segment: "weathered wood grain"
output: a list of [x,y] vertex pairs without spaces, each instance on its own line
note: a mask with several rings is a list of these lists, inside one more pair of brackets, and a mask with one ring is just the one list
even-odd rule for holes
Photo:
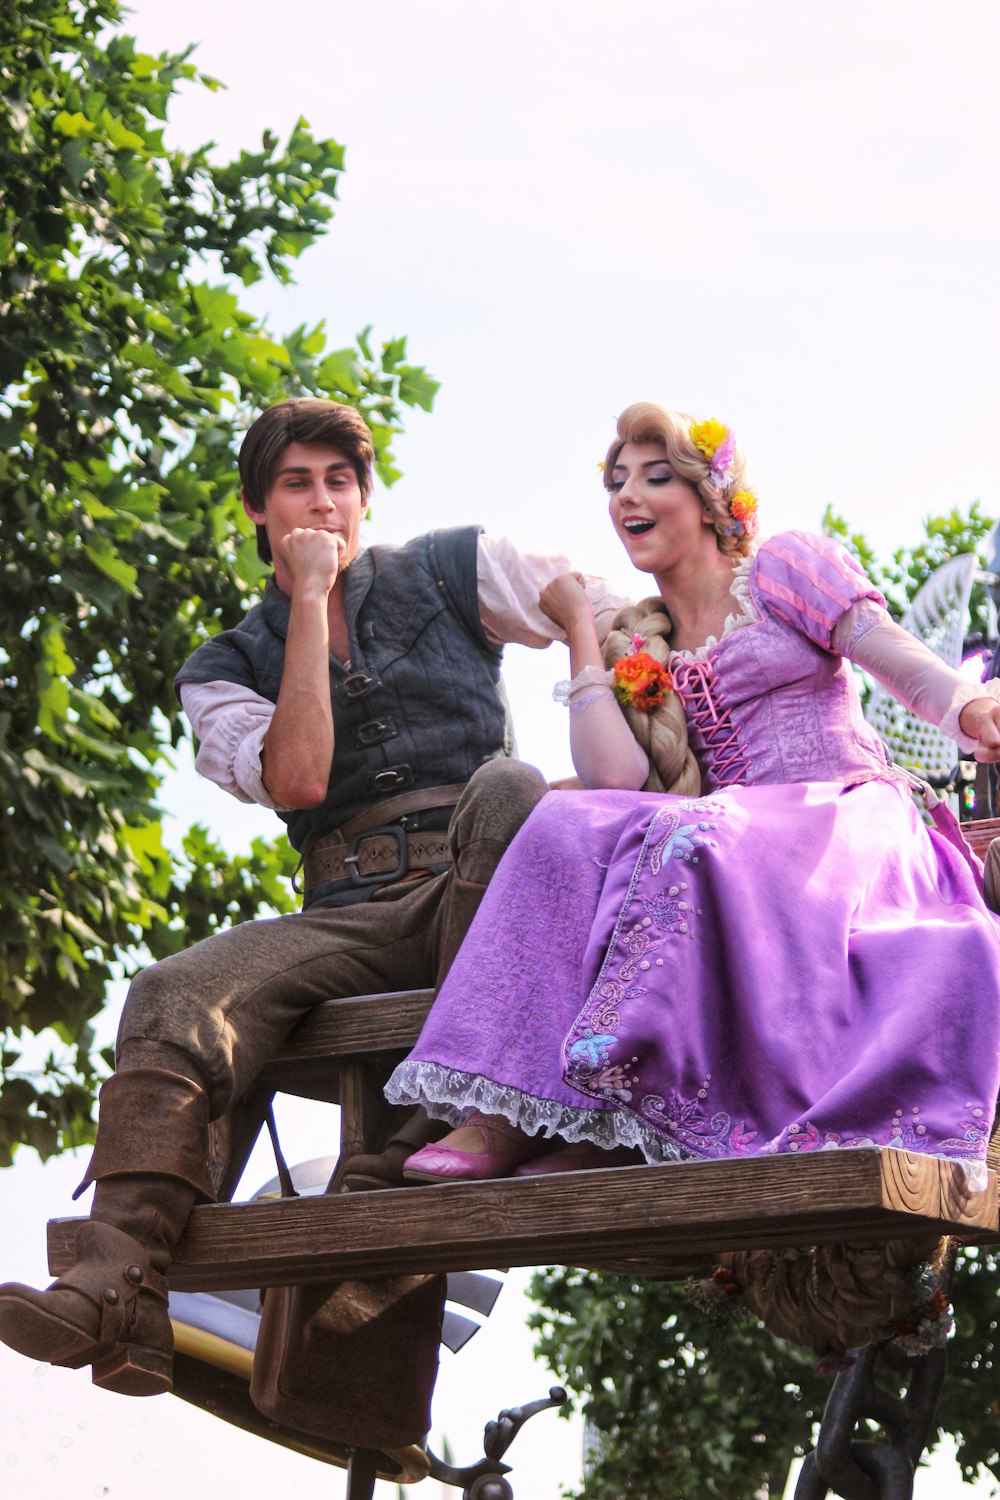
[[342,1164],[358,1153],[368,1151],[375,1142],[382,1143],[387,1135],[388,1123],[393,1113],[383,1094],[384,1073],[373,1069],[367,1062],[350,1061],[346,1059],[340,1063],[341,1116],[340,1157]]
[[885,1206],[929,1218],[966,1224],[970,1228],[991,1229],[997,1226],[997,1181],[995,1173],[990,1172],[988,1187],[983,1194],[969,1194],[965,1170],[943,1160],[897,1150],[885,1150],[879,1154]]
[[[176,1255],[170,1282],[180,1290],[205,1290],[320,1281],[342,1276],[555,1263],[642,1269],[642,1274],[677,1274],[724,1250],[823,1242],[854,1242],[935,1230],[981,1239],[997,1234],[997,1183],[991,1172],[986,1193],[970,1195],[961,1166],[899,1151],[847,1150],[741,1161],[608,1169],[543,1178],[513,1179],[196,1209]],[[63,1219],[49,1224],[49,1264],[56,1275],[70,1265],[77,1219]]]
[[259,1078],[260,1086],[276,1091],[339,1103],[339,1065],[340,1059],[389,1060],[410,1050],[417,1040],[435,994],[428,989],[327,1001],[314,1008],[287,1038],[278,1057],[265,1066]]
[[984,858],[990,843],[995,838],[1000,837],[1000,818],[993,818],[970,821],[961,825],[962,833],[967,844],[980,858]]
[[310,1059],[320,1055],[328,1060],[344,1056],[369,1056],[373,1053],[411,1047],[417,1038],[434,997],[434,990],[424,989],[332,1000],[322,1003],[309,1012],[284,1043],[281,1055],[282,1063]]

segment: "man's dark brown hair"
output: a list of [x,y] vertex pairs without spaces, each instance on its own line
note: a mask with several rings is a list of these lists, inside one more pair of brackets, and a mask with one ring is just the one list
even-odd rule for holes
[[[356,473],[363,502],[368,500],[372,487],[373,446],[369,430],[362,416],[353,407],[318,398],[302,397],[285,400],[265,410],[248,429],[240,450],[238,464],[245,499],[253,511],[263,512],[282,454],[291,443],[320,444],[335,447],[351,461]],[[274,561],[264,525],[257,525],[257,554],[265,564]]]

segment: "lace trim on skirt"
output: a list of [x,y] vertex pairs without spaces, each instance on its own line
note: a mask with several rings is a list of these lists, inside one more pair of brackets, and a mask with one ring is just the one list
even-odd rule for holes
[[[528,1135],[558,1136],[567,1142],[588,1141],[609,1150],[617,1146],[638,1148],[650,1164],[704,1159],[661,1136],[632,1114],[612,1109],[574,1107],[526,1094],[517,1088],[431,1062],[406,1060],[396,1068],[384,1090],[390,1104],[422,1106],[429,1115],[457,1127],[472,1109],[502,1117]],[[940,1154],[941,1159],[963,1166],[969,1192],[984,1191],[988,1184],[987,1164],[980,1159]]]
[[512,1086],[429,1062],[406,1060],[397,1067],[386,1086],[385,1094],[390,1103],[422,1106],[430,1116],[458,1126],[471,1110],[500,1116],[530,1136],[541,1133],[548,1138],[557,1135],[567,1142],[588,1141],[607,1150],[621,1145],[640,1149],[650,1164],[693,1159],[690,1155],[628,1113],[610,1109],[574,1107],[529,1095]]

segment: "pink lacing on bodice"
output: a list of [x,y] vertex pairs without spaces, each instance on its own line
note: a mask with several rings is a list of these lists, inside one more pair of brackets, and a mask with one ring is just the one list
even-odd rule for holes
[[682,701],[690,727],[697,731],[709,756],[709,767],[716,788],[745,783],[750,769],[749,757],[741,742],[711,665],[708,660],[690,660],[677,656],[670,660],[670,671],[674,687]]

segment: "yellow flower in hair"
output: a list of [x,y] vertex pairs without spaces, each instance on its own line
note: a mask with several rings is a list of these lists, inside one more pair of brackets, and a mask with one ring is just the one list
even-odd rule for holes
[[704,421],[692,423],[689,428],[689,437],[693,444],[709,459],[713,458],[716,451],[728,436],[728,427],[715,419],[709,419]]

